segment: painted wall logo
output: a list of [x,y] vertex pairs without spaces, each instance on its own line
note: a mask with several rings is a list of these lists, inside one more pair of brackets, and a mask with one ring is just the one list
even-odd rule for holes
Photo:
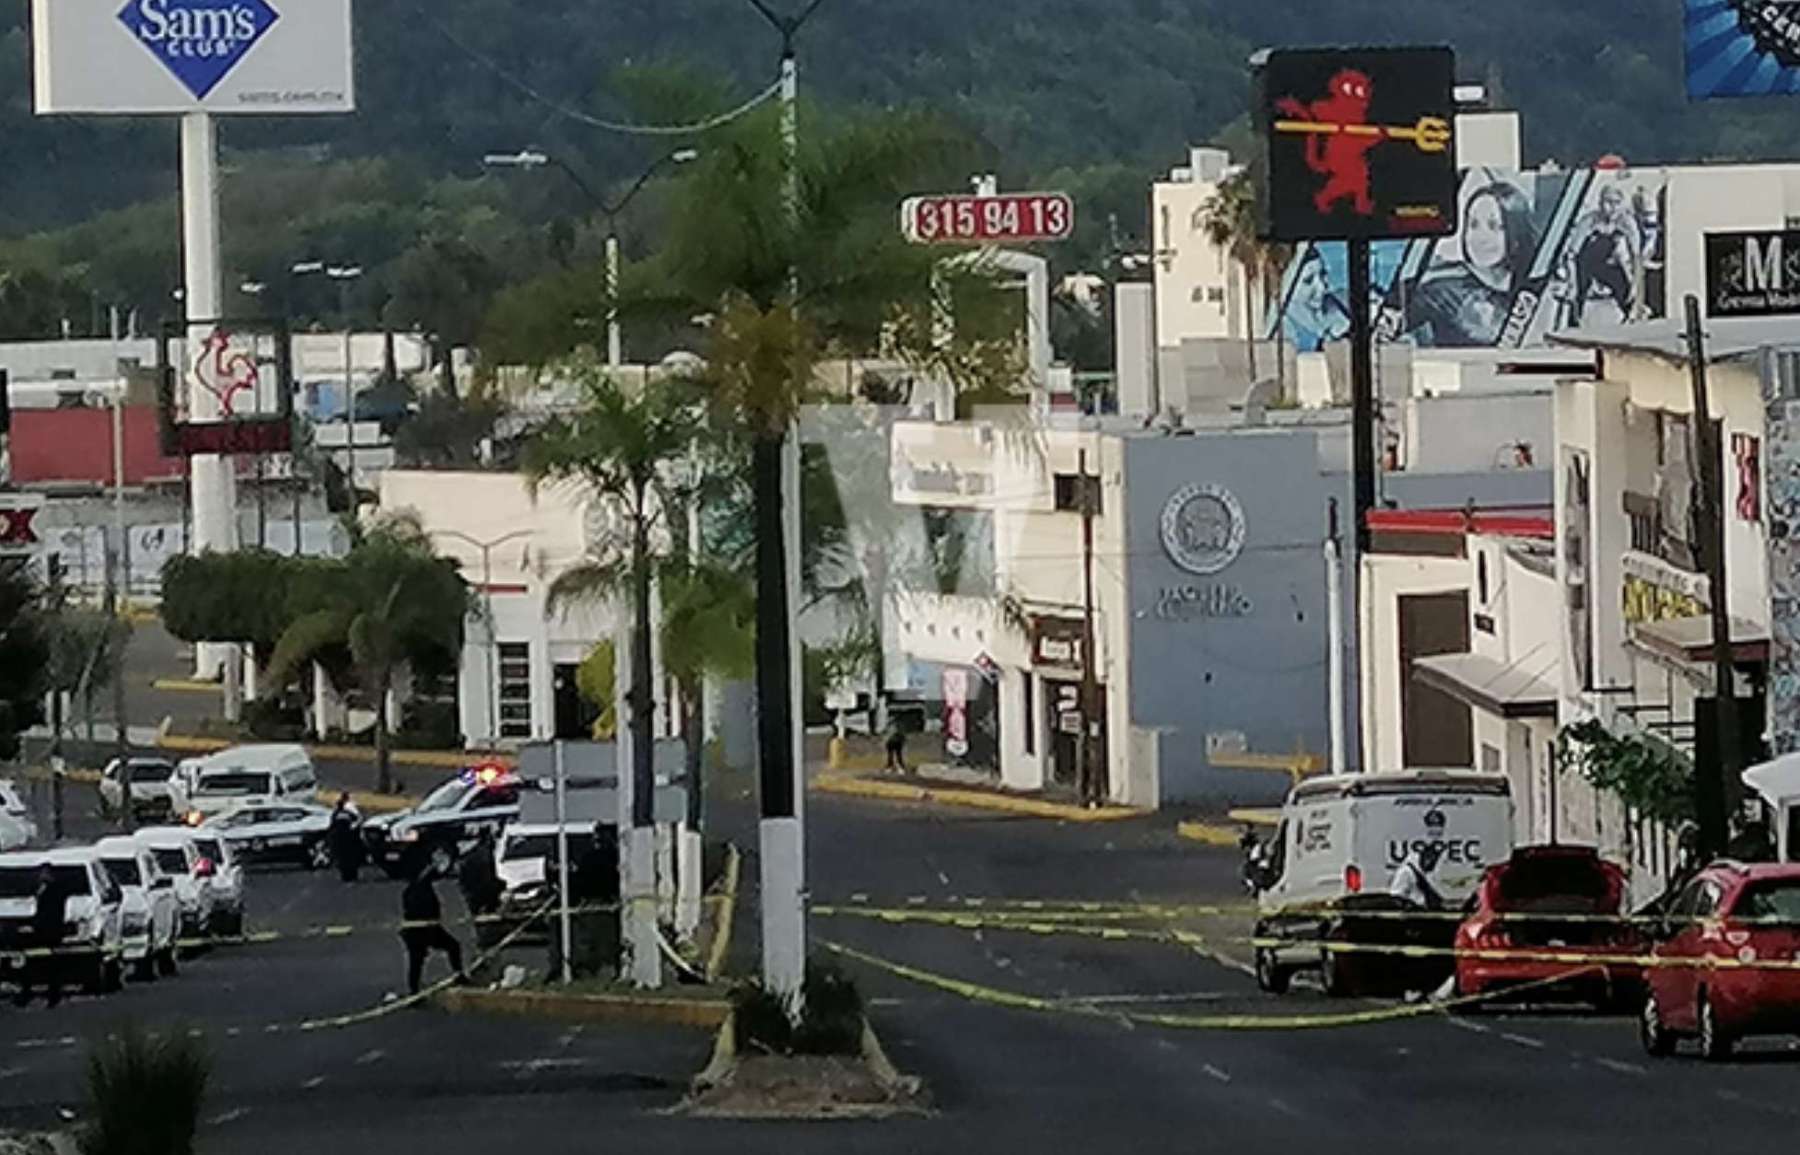
[[1241,555],[1247,534],[1247,525],[1243,509],[1232,492],[1214,484],[1193,484],[1178,490],[1166,503],[1160,519],[1160,535],[1167,555],[1181,569],[1200,576],[1212,576],[1228,568]]
[[220,83],[279,19],[278,13],[264,0],[132,0],[119,12],[119,19],[197,99],[203,99]]

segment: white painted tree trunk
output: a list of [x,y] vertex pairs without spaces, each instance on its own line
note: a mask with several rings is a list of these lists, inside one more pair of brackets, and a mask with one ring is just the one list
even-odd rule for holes
[[684,822],[676,830],[676,871],[678,891],[674,922],[677,937],[684,943],[691,943],[700,926],[703,901],[703,841],[700,833],[688,828]]

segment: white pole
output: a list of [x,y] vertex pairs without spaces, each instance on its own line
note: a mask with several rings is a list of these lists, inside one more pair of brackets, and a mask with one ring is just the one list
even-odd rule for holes
[[1332,775],[1342,774],[1346,772],[1343,593],[1343,570],[1339,544],[1335,534],[1325,542],[1326,575],[1327,579],[1329,702],[1330,765]]
[[566,985],[572,982],[572,964],[571,959],[573,947],[571,930],[569,858],[566,825],[566,794],[565,743],[559,740],[553,744],[557,835],[560,941],[561,981]]
[[348,280],[341,280],[340,285],[340,298],[345,327],[344,342],[344,385],[347,410],[347,435],[346,442],[348,482],[351,518],[356,518],[361,508],[356,481],[356,427],[357,417],[352,365],[353,351],[352,335],[347,306],[348,296]]
[[[221,318],[223,297],[221,266],[216,126],[208,113],[184,114],[181,124],[181,161],[186,337],[190,359],[205,337],[209,326]],[[192,459],[193,531],[192,552],[234,552],[238,546],[234,474],[230,457],[203,454]],[[196,671],[202,678],[217,678],[236,647],[203,642],[196,647]],[[220,417],[219,400],[190,375],[188,381],[190,418],[203,421]]]
[[618,295],[621,276],[621,254],[619,237],[609,218],[609,229],[605,244],[606,250],[607,336],[608,347],[607,362],[609,368],[617,369],[623,365],[622,331],[619,318]]

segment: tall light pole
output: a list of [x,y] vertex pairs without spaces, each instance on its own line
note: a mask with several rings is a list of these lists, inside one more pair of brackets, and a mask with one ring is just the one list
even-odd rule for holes
[[500,737],[497,711],[497,647],[495,619],[493,610],[492,589],[491,551],[508,543],[533,536],[534,531],[528,530],[515,531],[494,539],[485,541],[455,530],[432,530],[431,536],[452,539],[468,545],[477,550],[481,557],[485,624],[487,628],[486,649],[486,695],[490,749]]
[[355,460],[357,416],[353,372],[352,328],[350,314],[350,293],[353,283],[364,275],[361,265],[345,264],[328,264],[320,259],[296,262],[291,269],[293,276],[322,275],[337,283],[340,319],[344,327],[343,350],[343,381],[345,396],[347,428],[346,447],[346,469],[350,500],[350,512],[354,515],[359,505]]
[[[758,430],[753,444],[752,485],[757,544],[756,617],[760,818],[759,827],[763,979],[766,987],[780,995],[794,1017],[800,1013],[806,949],[802,782],[804,775],[803,733],[800,726],[801,663],[794,644],[798,634],[795,618],[800,596],[800,449],[797,425],[790,419],[785,428],[768,421]],[[797,114],[797,36],[824,0],[811,0],[795,15],[779,15],[763,0],[748,0],[781,37],[780,86],[784,208],[792,247],[800,226]],[[800,291],[798,270],[790,247],[789,306],[797,309]]]
[[561,170],[607,220],[607,233],[605,243],[608,342],[607,366],[616,369],[623,365],[622,329],[619,322],[618,299],[621,274],[621,248],[618,225],[619,217],[653,177],[665,167],[689,163],[698,158],[699,152],[692,148],[683,148],[665,154],[649,166],[620,198],[610,201],[599,195],[577,170],[562,160],[537,150],[527,149],[514,153],[485,155],[482,161],[486,167],[532,170],[550,166]]

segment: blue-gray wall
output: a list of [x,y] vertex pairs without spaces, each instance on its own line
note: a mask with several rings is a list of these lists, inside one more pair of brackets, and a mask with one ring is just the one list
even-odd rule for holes
[[[1172,437],[1130,437],[1124,441],[1125,482],[1129,505],[1126,538],[1131,605],[1131,709],[1133,726],[1160,729],[1162,803],[1270,803],[1282,799],[1291,783],[1286,773],[1214,768],[1208,760],[1208,735],[1242,732],[1251,752],[1289,754],[1299,745],[1322,756],[1328,749],[1326,578],[1322,549],[1330,497],[1339,498],[1345,537],[1350,537],[1348,480],[1342,474],[1322,475],[1316,435],[1307,429],[1266,429]],[[1244,510],[1247,532],[1244,550],[1233,564],[1213,578],[1196,577],[1177,567],[1163,548],[1159,527],[1163,510],[1173,493],[1192,483],[1215,483],[1233,492]],[[1240,590],[1252,605],[1245,617],[1167,620],[1157,613],[1165,588],[1223,586]],[[1352,698],[1355,684],[1354,622],[1346,583],[1346,672]]]

